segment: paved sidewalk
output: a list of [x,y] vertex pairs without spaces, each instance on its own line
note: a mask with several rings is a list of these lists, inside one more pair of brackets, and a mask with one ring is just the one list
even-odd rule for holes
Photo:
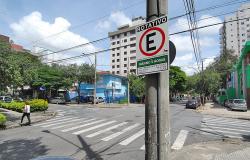
[[250,158],[250,142],[246,140],[246,142],[235,139],[231,140],[217,141],[202,143],[201,143],[190,145],[185,147],[181,150],[177,151],[173,151],[170,155],[170,160],[249,160]]
[[206,103],[205,106],[202,106],[196,111],[202,113],[202,114],[213,115],[223,117],[234,118],[241,119],[250,120],[250,111],[245,112],[239,111],[233,111],[229,110],[226,108],[220,105],[214,103],[208,102],[210,103]]
[[[22,115],[22,113],[20,113],[13,111],[1,108],[0,109],[0,113],[4,114],[6,117],[7,118],[6,127],[5,129],[16,128],[16,127],[20,127],[20,123]],[[44,112],[37,112],[31,113],[31,117],[30,115],[31,120],[31,124],[39,122],[44,121],[53,117],[57,114],[56,113],[51,111],[46,111]],[[24,118],[24,123],[28,122],[27,121],[27,117]]]

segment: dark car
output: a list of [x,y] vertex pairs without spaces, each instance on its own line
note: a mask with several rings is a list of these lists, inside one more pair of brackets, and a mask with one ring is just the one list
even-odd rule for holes
[[13,101],[13,99],[9,96],[0,96],[0,101],[7,103],[9,103]]
[[198,100],[194,99],[190,100],[188,100],[186,104],[186,108],[196,109],[199,105],[200,107],[200,102],[199,104]]

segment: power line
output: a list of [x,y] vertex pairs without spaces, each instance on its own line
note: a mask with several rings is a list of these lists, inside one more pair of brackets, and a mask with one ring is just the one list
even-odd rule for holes
[[[189,32],[192,30],[197,30],[210,27],[223,24],[228,23],[234,22],[237,21],[249,19],[250,17],[245,17],[247,18],[243,18],[234,20],[225,21],[225,22],[216,23],[208,25],[195,28],[182,31],[173,33],[171,34],[168,35],[171,36],[184,33]],[[87,56],[91,56],[95,54],[106,52],[112,50],[111,48],[107,49],[104,49],[100,51],[97,51],[89,53],[84,55],[80,55],[66,58],[53,61],[47,62],[49,63],[62,62],[60,61],[70,60],[78,58]],[[122,47],[130,46],[130,45],[129,43],[129,45],[119,46]]]
[[[248,1],[250,0],[246,0],[238,2],[236,2],[240,0],[232,0],[234,1],[229,1],[229,2],[217,5],[212,6],[207,8],[204,8],[200,10],[196,11],[197,12],[201,12],[210,10],[224,7],[240,3],[243,3]],[[93,22],[100,20],[109,16],[109,14],[106,14],[106,15],[99,17],[95,19],[89,21],[82,24],[81,24],[71,27],[71,29],[74,29],[84,25],[86,25]],[[53,34],[52,34],[48,36],[37,40],[32,42],[33,43],[34,43],[38,42],[47,38],[53,37],[61,34],[67,31],[68,30],[63,30],[63,31]],[[126,10],[135,6],[145,1],[139,1],[135,3],[122,9],[119,10]],[[186,16],[189,13],[184,13],[186,14],[182,14],[171,18],[169,18],[169,21],[179,18]]]

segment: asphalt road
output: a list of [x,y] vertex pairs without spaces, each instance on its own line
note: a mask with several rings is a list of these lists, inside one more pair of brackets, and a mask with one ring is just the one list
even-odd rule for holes
[[[91,108],[86,105],[78,106],[51,105],[50,109],[58,112],[57,117],[45,122],[8,130],[0,131],[0,159],[9,160],[27,160],[41,156],[69,156],[77,159],[90,159],[94,160],[98,159],[117,160],[140,160],[144,159],[144,107],[115,108],[111,109],[107,108]],[[195,143],[219,139],[223,138],[224,136],[214,134],[207,130],[203,131],[204,127],[203,123],[204,117],[200,114],[190,109],[185,109],[184,105],[178,104],[171,104],[170,108],[171,114],[171,143],[172,149],[181,149],[183,145],[187,145]],[[214,118],[205,117],[206,121]]]

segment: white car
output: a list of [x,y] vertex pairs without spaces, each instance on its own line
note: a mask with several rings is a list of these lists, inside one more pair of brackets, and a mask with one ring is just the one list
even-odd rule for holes
[[55,104],[65,104],[66,102],[64,97],[55,97],[51,99],[50,98],[50,103]]
[[230,109],[233,110],[238,110],[245,111],[246,113],[247,109],[247,105],[245,99],[234,99],[230,100],[228,104],[227,104]]

